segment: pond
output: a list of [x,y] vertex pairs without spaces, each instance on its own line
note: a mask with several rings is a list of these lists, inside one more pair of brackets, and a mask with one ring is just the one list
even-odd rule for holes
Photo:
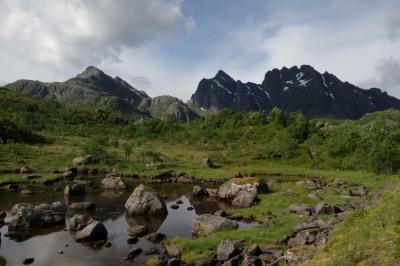
[[[96,248],[83,245],[75,241],[72,234],[69,230],[69,220],[75,213],[68,211],[66,215],[66,220],[64,225],[29,231],[29,234],[14,238],[6,237],[8,231],[7,224],[1,228],[1,242],[0,255],[7,259],[7,265],[22,265],[23,259],[35,257],[34,265],[145,265],[146,260],[153,255],[147,256],[143,253],[132,261],[127,261],[123,259],[132,249],[140,247],[145,251],[152,247],[162,248],[162,244],[153,244],[142,238],[135,244],[128,244],[129,236],[126,231],[130,226],[145,224],[151,228],[151,232],[159,232],[165,234],[169,239],[177,236],[192,237],[191,227],[193,216],[197,214],[213,213],[218,210],[229,210],[230,206],[223,202],[205,198],[200,200],[192,197],[193,185],[165,184],[151,186],[165,196],[168,210],[168,216],[162,218],[158,217],[129,217],[125,215],[125,203],[133,188],[140,183],[131,185],[127,192],[100,191],[98,179],[95,183],[97,188],[89,188],[83,198],[65,198],[61,189],[56,192],[55,187],[64,188],[65,183],[59,183],[54,186],[34,186],[29,188],[36,193],[30,196],[22,196],[14,192],[0,191],[0,210],[7,211],[6,223],[10,221],[12,217],[10,210],[14,204],[25,202],[36,204],[59,201],[67,203],[85,201],[96,202],[96,210],[88,213],[97,220],[102,221],[108,232],[108,240],[113,245],[109,248],[103,247]],[[172,209],[171,205],[175,204],[178,199],[184,202],[176,209]],[[255,225],[250,223],[240,222],[240,228]],[[193,210],[188,210],[188,207],[193,207]]]

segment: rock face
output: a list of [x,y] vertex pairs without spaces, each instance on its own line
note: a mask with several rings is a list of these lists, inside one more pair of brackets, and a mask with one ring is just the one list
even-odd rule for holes
[[23,203],[14,205],[11,211],[15,216],[11,221],[8,228],[9,231],[15,231],[23,229],[26,230],[26,229],[41,228],[58,224],[63,223],[65,220],[66,206],[60,202],[56,202],[52,203],[46,203],[35,206],[31,204],[25,204]]
[[214,215],[209,214],[206,214],[202,215],[196,215],[193,220],[192,225],[192,232],[196,235],[201,235],[205,236],[209,235],[214,232],[221,230],[233,229],[237,229],[239,225],[238,224],[237,222],[230,220],[226,218]]
[[108,177],[107,177],[101,180],[101,186],[103,189],[116,190],[123,190],[127,189],[127,185],[121,180],[121,177],[117,177],[112,176]]
[[91,155],[84,155],[86,156],[77,157],[73,159],[72,163],[76,165],[81,165],[90,164],[94,163],[94,157]]
[[329,72],[319,73],[312,67],[308,65],[303,65],[299,68],[295,66],[290,68],[274,69],[266,73],[262,85],[249,82],[245,83],[233,79],[227,74],[220,70],[212,79],[202,79],[198,85],[196,92],[191,96],[191,103],[207,113],[211,113],[225,109],[230,109],[240,111],[257,111],[267,113],[275,107],[291,112],[301,110],[309,117],[331,117],[357,119],[367,113],[393,108],[400,109],[400,101],[377,88],[366,90],[362,89],[347,82],[343,82]]
[[75,240],[79,242],[89,242],[94,241],[107,240],[108,233],[105,227],[101,222],[95,221],[94,221],[79,231],[74,235]]
[[85,195],[86,190],[84,185],[80,184],[73,183],[75,184],[67,184],[64,191],[64,195],[69,196],[80,196]]
[[164,200],[157,191],[142,184],[135,188],[133,192],[129,197],[125,205],[128,215],[159,214],[164,215],[168,213],[166,205]]

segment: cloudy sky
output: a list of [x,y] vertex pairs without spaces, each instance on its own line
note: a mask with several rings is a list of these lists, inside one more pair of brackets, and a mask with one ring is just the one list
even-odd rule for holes
[[0,85],[22,78],[50,81],[61,81],[73,76],[89,65],[97,66],[110,75],[119,75],[139,89],[144,89],[151,96],[168,94],[188,100],[201,78],[214,76],[219,69],[223,69],[234,78],[246,81],[261,82],[266,71],[284,66],[310,64],[320,71],[327,71],[364,88],[379,87],[400,98],[400,1],[396,0],[250,0],[56,0],[0,0]]

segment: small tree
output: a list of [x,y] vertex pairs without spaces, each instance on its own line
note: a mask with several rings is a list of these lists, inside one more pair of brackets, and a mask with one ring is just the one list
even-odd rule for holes
[[398,145],[389,139],[385,139],[383,142],[376,144],[370,153],[370,163],[372,168],[375,172],[380,173],[391,174],[397,171],[400,167],[400,151]]

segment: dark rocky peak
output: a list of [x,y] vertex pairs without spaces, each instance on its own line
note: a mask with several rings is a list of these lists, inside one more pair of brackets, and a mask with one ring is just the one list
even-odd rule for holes
[[89,66],[82,72],[75,77],[83,79],[93,78],[96,79],[101,79],[101,77],[105,76],[109,77],[104,72],[97,68],[93,66]]

